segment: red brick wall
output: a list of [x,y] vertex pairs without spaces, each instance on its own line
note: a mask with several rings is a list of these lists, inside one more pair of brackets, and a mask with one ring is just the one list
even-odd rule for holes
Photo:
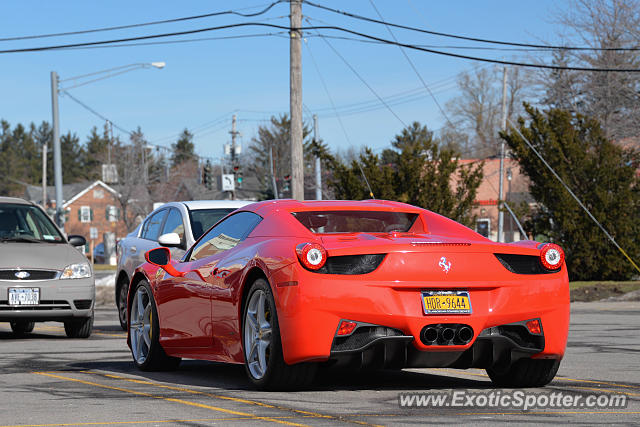
[[[122,218],[121,212],[119,212],[118,220],[114,222],[108,220],[106,214],[108,205],[115,206],[119,209],[119,203],[113,194],[108,190],[100,185],[96,185],[80,197],[67,206],[67,212],[65,226],[65,232],[68,234],[78,234],[84,236],[90,243],[90,228],[93,227],[97,228],[98,236],[94,243],[97,244],[103,241],[103,234],[107,232],[116,232],[116,239],[124,237],[127,233],[125,224]],[[86,206],[90,207],[92,214],[90,222],[81,222],[79,218],[79,212],[82,206]]]

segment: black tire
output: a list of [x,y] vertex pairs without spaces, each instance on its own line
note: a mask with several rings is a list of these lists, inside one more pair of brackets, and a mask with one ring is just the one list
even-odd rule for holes
[[[135,304],[137,296],[142,287],[147,298],[143,304],[150,304],[151,318],[150,345],[147,346],[142,336],[133,337],[136,331],[139,318],[134,307],[131,308],[130,337],[131,335],[131,350],[134,363],[139,370],[146,371],[168,371],[177,369],[181,361],[181,358],[168,356],[159,342],[159,326],[157,309],[150,286],[146,280],[142,280],[135,285],[129,304]],[[143,340],[139,343],[145,347],[141,347],[144,358],[136,357],[136,350],[137,340]],[[142,325],[140,333],[144,333],[144,328]],[[143,350],[146,346],[146,354]]]
[[35,325],[35,321],[10,321],[10,325],[14,335],[21,336],[25,334],[29,333],[33,331]]
[[514,363],[504,371],[499,371],[491,369],[486,370],[493,384],[500,387],[517,388],[542,387],[551,382],[555,376],[559,367],[560,360],[554,359],[520,359]]
[[64,327],[67,337],[72,338],[81,338],[85,339],[91,336],[94,319],[94,315],[92,310],[91,316],[86,318],[76,319],[64,322]]
[[119,320],[121,328],[125,331],[127,330],[128,321],[127,306],[128,288],[128,284],[125,280],[120,282],[118,292],[116,303],[118,310]]
[[[284,361],[276,307],[271,289],[266,280],[261,278],[256,280],[251,286],[244,303],[242,323],[242,344],[245,363],[245,370],[250,380],[259,390],[294,390],[307,387],[313,382],[317,369],[317,363],[302,363],[290,365]],[[256,378],[250,369],[245,341],[245,336],[247,325],[247,313],[252,296],[258,292],[263,292],[265,296],[265,302],[268,306],[268,310],[269,316],[268,320],[271,328],[271,336],[270,343],[267,348],[268,353],[265,372],[262,377]]]

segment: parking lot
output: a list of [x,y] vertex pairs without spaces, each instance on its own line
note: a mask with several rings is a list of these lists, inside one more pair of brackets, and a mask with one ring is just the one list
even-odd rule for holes
[[493,424],[497,422],[550,423],[633,423],[640,416],[640,343],[638,339],[640,302],[613,302],[608,303],[574,303],[567,354],[555,380],[544,389],[534,389],[534,393],[561,393],[565,396],[589,395],[626,396],[627,408],[552,407],[529,409],[472,405],[413,408],[400,407],[398,395],[402,393],[445,394],[456,392],[489,394],[493,389],[483,370],[427,369],[360,373],[324,372],[310,390],[298,392],[258,392],[250,388],[243,367],[196,361],[184,361],[178,372],[144,373],[135,369],[113,306],[105,306],[97,308],[94,334],[87,340],[66,338],[61,323],[39,323],[27,338],[15,339],[7,323],[0,324],[0,426],[143,425],[243,425],[247,424],[324,425],[351,424],[364,425],[415,424],[451,422]]

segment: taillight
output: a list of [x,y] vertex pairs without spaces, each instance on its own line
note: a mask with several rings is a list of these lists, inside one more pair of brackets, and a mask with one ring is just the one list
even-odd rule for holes
[[343,336],[350,335],[355,329],[357,325],[357,323],[352,321],[342,320],[339,326],[337,333],[338,336]]
[[315,243],[302,243],[296,247],[296,250],[298,257],[303,265],[310,270],[317,270],[323,267],[327,259],[327,253],[323,246]]
[[540,254],[540,261],[544,267],[550,270],[555,270],[559,269],[562,265],[564,260],[564,253],[561,247],[552,243],[548,243],[542,246]]

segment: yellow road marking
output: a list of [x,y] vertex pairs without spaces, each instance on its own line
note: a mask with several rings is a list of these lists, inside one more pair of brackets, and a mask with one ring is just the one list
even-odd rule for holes
[[555,378],[568,381],[589,383],[606,385],[611,386],[627,388],[640,388],[640,385],[635,385],[637,386],[616,383],[603,381],[586,380],[582,379],[576,379],[564,377],[557,377]]
[[473,416],[482,415],[546,415],[550,414],[569,415],[576,415],[585,414],[589,415],[596,414],[629,414],[631,415],[640,414],[640,412],[634,411],[513,411],[511,412],[468,412],[452,413],[447,415],[475,415]]
[[[604,385],[616,387],[629,388],[636,389],[640,389],[640,385],[635,386],[604,381],[589,380],[569,378],[569,377],[556,376],[554,381],[566,381],[579,382]],[[435,370],[439,370],[465,375],[476,376],[480,377],[484,377],[488,378],[488,375],[484,374],[476,373],[466,372],[459,370],[450,369],[444,368],[435,368]],[[605,391],[605,389],[598,389],[594,388],[593,390],[601,391]],[[639,395],[634,393],[630,393],[630,395]],[[569,387],[578,388],[580,387],[570,386]]]
[[[144,424],[167,423],[177,423],[182,422],[186,423],[191,422],[229,421],[253,420],[253,417],[227,417],[223,418],[188,419],[151,420],[133,421],[114,421],[92,422],[66,423],[38,424],[1,425],[0,427],[55,427],[78,426],[110,425]],[[276,417],[279,418],[294,418],[292,417]]]
[[640,393],[633,393],[624,391],[607,389],[598,388],[586,387],[572,386],[568,386],[568,387],[577,389],[593,391],[611,393],[623,394],[631,396],[640,396]]
[[339,420],[363,425],[379,427],[376,425],[356,420],[349,420],[343,419],[339,416],[328,415],[275,405],[257,401],[210,393],[200,391],[182,387],[171,386],[154,382],[126,377],[120,375],[99,373],[92,371],[80,371],[83,373],[102,376],[115,379],[118,379],[144,385],[149,385],[161,388],[201,395],[213,398],[247,404],[260,406],[272,409],[283,410],[315,418],[322,418]]
[[132,394],[181,404],[225,413],[239,416],[248,417],[253,420],[270,421],[276,423],[295,426],[306,426],[306,425],[268,417],[263,417],[244,412],[226,409],[209,405],[192,402],[180,399],[159,396],[148,393],[97,383],[73,378],[45,372],[33,372],[36,374],[68,381],[76,382],[97,387],[119,391]]

